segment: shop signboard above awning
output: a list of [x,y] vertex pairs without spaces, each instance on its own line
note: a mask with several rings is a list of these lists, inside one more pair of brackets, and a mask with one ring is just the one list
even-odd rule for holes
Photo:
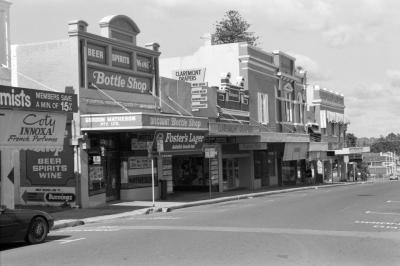
[[112,131],[149,129],[180,130],[189,130],[208,131],[208,119],[206,118],[160,114],[142,113],[111,113],[107,114],[91,114],[81,115],[81,131]]
[[308,143],[285,143],[285,147],[284,152],[283,161],[287,161],[298,160],[307,159],[307,154],[309,147],[308,148]]

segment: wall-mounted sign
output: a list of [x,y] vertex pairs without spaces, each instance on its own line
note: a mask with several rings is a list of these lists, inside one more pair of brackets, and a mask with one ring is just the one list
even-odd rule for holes
[[74,180],[75,178],[73,168],[73,152],[72,147],[68,146],[63,148],[64,150],[56,155],[50,152],[39,152],[27,151],[26,156],[27,160],[26,161],[26,179],[34,186],[74,186]]
[[132,53],[118,50],[112,50],[112,65],[118,67],[129,69],[133,68],[132,67]]
[[207,88],[199,87],[194,87],[191,89],[192,95],[192,111],[197,111],[200,109],[207,109],[208,107],[208,99],[207,95],[208,93]]
[[206,68],[196,68],[194,69],[185,69],[177,70],[173,71],[173,77],[177,78],[176,79],[192,83],[200,83],[204,82]]
[[0,108],[7,109],[29,110],[38,111],[66,112],[76,112],[78,108],[77,105],[77,96],[74,94],[61,93],[50,91],[39,90],[16,87],[4,86],[0,85]]
[[215,148],[216,147],[209,147],[204,149],[205,154],[205,158],[216,158],[217,154],[217,152]]
[[88,43],[87,46],[87,59],[88,61],[102,64],[106,64],[106,49],[105,47],[90,43]]
[[37,112],[6,110],[0,111],[0,127],[2,131],[0,135],[0,147],[8,147],[28,149],[34,149],[48,147],[62,147],[64,142],[64,137],[66,126],[66,114],[58,113]]
[[191,131],[160,131],[156,133],[156,140],[163,140],[163,152],[175,152],[186,151],[201,150],[204,142],[205,136],[205,132]]
[[21,187],[20,191],[20,195],[22,200],[21,204],[43,204],[48,205],[59,206],[62,202],[74,203],[76,199],[75,187]]
[[148,73],[152,73],[152,61],[151,57],[144,56],[140,55],[137,55],[136,58],[136,63],[137,71],[142,72]]
[[152,86],[151,79],[149,78],[139,77],[120,73],[97,69],[88,66],[88,76],[89,88],[91,83],[97,85],[101,89],[105,89],[122,91],[129,92],[147,94],[151,92]]

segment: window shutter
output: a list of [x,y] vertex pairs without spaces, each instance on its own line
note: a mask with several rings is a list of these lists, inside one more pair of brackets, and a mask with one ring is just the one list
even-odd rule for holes
[[269,122],[269,116],[268,101],[268,94],[264,94],[264,109],[263,107],[264,111],[264,121],[262,121],[266,124],[270,123]]
[[257,101],[258,115],[258,122],[262,123],[262,95],[259,91],[257,94],[258,99],[257,97]]

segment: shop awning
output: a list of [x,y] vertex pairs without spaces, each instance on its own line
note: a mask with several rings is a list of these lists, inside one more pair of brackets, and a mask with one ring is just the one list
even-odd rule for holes
[[308,145],[308,143],[285,143],[285,147],[284,152],[283,161],[287,161],[298,160],[307,159]]

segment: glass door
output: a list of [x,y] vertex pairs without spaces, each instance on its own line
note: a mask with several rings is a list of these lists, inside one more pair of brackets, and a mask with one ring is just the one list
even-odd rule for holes
[[237,187],[239,182],[239,166],[238,159],[234,158],[230,159],[223,159],[223,174],[224,190],[227,190],[232,189]]

